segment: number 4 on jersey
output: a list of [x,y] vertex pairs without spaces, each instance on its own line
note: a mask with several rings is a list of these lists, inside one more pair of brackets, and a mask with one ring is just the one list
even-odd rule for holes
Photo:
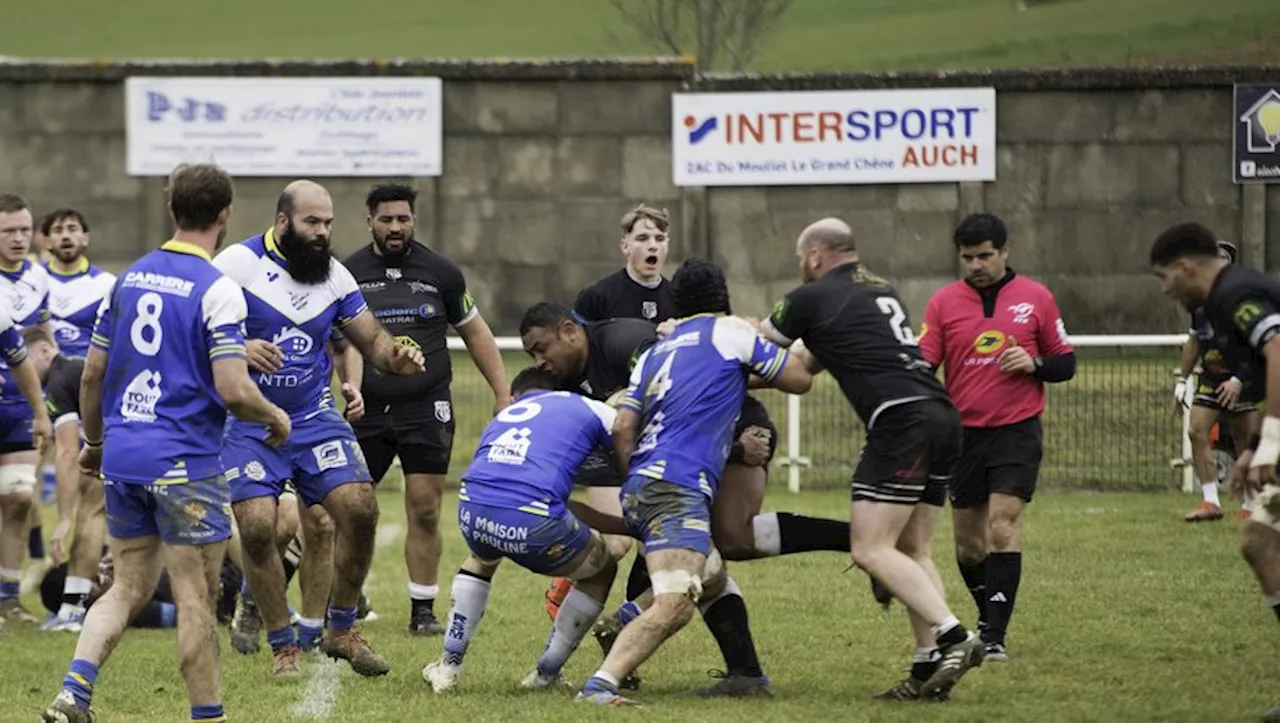
[[882,296],[876,298],[877,305],[882,312],[889,317],[889,324],[892,332],[900,344],[910,346],[917,346],[918,342],[913,332],[907,324],[907,316],[898,299],[891,296]]
[[669,355],[664,362],[646,388],[645,393],[645,397],[652,397],[657,400],[663,399],[672,386],[671,372],[676,353],[674,350]]

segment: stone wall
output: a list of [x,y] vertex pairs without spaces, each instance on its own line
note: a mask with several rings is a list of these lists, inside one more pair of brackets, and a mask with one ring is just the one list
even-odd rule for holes
[[[544,297],[571,303],[579,288],[619,266],[617,219],[640,200],[669,208],[675,219],[671,267],[688,254],[708,255],[726,267],[740,311],[759,314],[794,283],[793,237],[805,224],[822,215],[844,216],[857,230],[865,263],[894,279],[917,320],[929,293],[957,275],[948,232],[965,213],[984,210],[1004,216],[1014,237],[1013,263],[1021,272],[1043,279],[1056,294],[1070,329],[1078,334],[1178,332],[1183,325],[1174,306],[1161,297],[1144,264],[1150,240],[1165,225],[1194,218],[1241,242],[1244,264],[1280,271],[1280,186],[1236,186],[1230,181],[1231,83],[1274,79],[1275,68],[1104,70],[791,76],[714,76],[697,80],[685,61],[649,61],[511,62],[83,64],[0,64],[0,189],[25,194],[40,212],[64,204],[82,209],[93,224],[93,259],[110,268],[120,268],[169,234],[160,181],[126,176],[122,80],[129,75],[424,75],[444,78],[444,176],[412,180],[421,191],[419,237],[460,263],[495,330],[512,333],[524,306]],[[879,186],[677,189],[671,181],[670,93],[681,90],[806,90],[991,85],[998,90],[998,171],[994,183]],[[373,179],[321,179],[334,195],[339,215],[334,240],[343,254],[367,241],[362,198]],[[288,179],[239,179],[232,237],[246,237],[269,225],[276,196]]]

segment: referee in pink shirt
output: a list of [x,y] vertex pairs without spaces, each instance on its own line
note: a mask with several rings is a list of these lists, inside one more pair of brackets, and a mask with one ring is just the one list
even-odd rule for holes
[[1034,496],[1042,453],[1041,415],[1045,406],[1044,384],[1068,381],[1075,375],[1075,357],[1052,293],[1042,284],[1014,272],[1007,264],[1009,252],[1005,223],[992,214],[974,214],[965,218],[954,231],[953,242],[965,267],[966,278],[939,289],[928,302],[919,344],[925,361],[943,369],[946,388],[962,417],[962,449],[950,489],[958,567],[979,611],[978,626],[986,646],[986,660],[1007,661],[1005,638],[1022,574],[1021,529],[1024,508]]

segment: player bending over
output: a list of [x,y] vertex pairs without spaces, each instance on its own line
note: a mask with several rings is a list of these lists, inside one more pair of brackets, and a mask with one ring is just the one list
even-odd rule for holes
[[[642,541],[654,595],[653,604],[621,631],[600,669],[590,678],[577,698],[603,705],[618,705],[632,702],[618,695],[618,683],[690,620],[696,604],[704,599],[703,581],[711,551],[711,508],[724,468],[734,426],[746,395],[748,374],[754,373],[773,386],[795,394],[807,391],[812,379],[803,364],[760,336],[742,319],[729,316],[729,297],[723,273],[703,260],[686,261],[675,278],[687,273],[705,279],[696,292],[681,296],[677,313],[685,317],[668,336],[643,353],[636,363],[614,427],[614,447],[618,462],[630,475],[622,490],[624,515],[631,533]],[[707,597],[718,597],[719,591],[707,589]]]
[[600,613],[616,571],[616,563],[601,535],[583,521],[611,520],[615,533],[625,533],[620,519],[604,515],[569,499],[581,464],[598,445],[609,443],[616,412],[608,405],[568,391],[555,391],[560,381],[549,372],[528,368],[515,377],[510,394],[515,402],[498,413],[483,432],[475,457],[463,476],[459,495],[458,524],[471,554],[453,579],[451,590],[452,603],[441,660],[425,666],[421,675],[437,694],[455,689],[458,683],[467,647],[485,612],[494,574],[504,557],[537,574],[571,579],[576,583],[561,604],[546,647],[534,670],[521,683],[525,688],[543,688],[561,682],[561,669]]

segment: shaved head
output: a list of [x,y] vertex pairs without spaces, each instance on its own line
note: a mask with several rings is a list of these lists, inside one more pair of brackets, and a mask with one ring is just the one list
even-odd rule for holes
[[301,179],[289,183],[282,192],[278,200],[276,211],[278,215],[282,213],[287,217],[291,217],[295,206],[309,202],[330,200],[329,192],[321,185],[311,180]]
[[803,248],[815,246],[823,250],[839,253],[851,253],[856,251],[853,232],[850,226],[842,220],[832,217],[828,217],[815,222],[804,229],[801,233],[798,240],[798,247]]

